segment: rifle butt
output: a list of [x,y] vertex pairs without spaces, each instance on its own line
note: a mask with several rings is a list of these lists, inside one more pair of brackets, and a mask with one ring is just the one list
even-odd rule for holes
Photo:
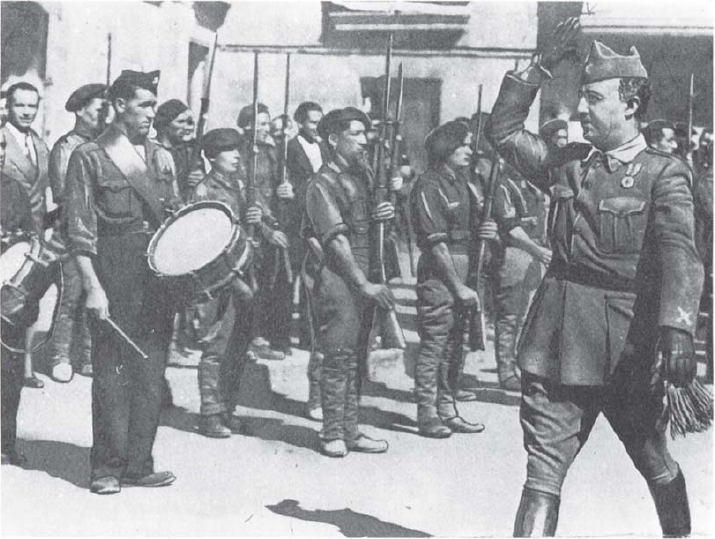
[[398,349],[406,349],[406,340],[402,329],[398,321],[395,309],[386,310],[378,308],[376,314],[379,318],[382,339],[381,340],[383,348]]
[[480,309],[472,309],[469,314],[469,347],[471,351],[485,350],[485,319],[483,311]]

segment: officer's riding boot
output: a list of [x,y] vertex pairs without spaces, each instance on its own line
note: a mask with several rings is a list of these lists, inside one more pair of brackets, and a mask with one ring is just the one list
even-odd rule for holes
[[685,481],[681,469],[675,479],[665,485],[649,484],[649,489],[654,500],[658,516],[662,531],[664,537],[682,537],[689,536],[691,532],[691,519]]
[[495,351],[497,366],[499,383],[501,388],[510,391],[520,391],[521,385],[517,373],[515,358],[515,341],[517,329],[516,325],[517,319],[516,315],[508,314],[501,314],[495,325],[495,338],[496,344]]
[[523,489],[521,500],[515,520],[513,537],[550,537],[554,536],[557,526],[560,498],[554,494],[546,493],[527,488]]
[[323,367],[321,373],[321,395],[323,414],[323,428],[320,435],[321,452],[327,456],[336,457],[341,457],[347,454],[344,438],[345,407],[348,378],[345,367],[347,356],[340,352],[329,354],[325,354]]

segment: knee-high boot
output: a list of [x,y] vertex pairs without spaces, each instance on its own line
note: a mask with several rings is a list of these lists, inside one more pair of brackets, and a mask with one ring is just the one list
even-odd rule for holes
[[528,488],[524,488],[522,494],[521,501],[516,515],[513,533],[514,537],[549,537],[554,536],[557,526],[560,500],[559,496],[534,490]]
[[655,503],[658,516],[664,537],[682,537],[689,536],[691,532],[691,521],[689,505],[684,477],[681,469],[675,479],[665,485],[649,484],[649,488]]

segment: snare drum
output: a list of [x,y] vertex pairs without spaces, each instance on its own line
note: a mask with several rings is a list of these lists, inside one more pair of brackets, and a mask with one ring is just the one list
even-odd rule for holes
[[171,293],[186,302],[198,302],[210,300],[222,289],[231,283],[237,276],[243,278],[245,270],[252,259],[253,249],[232,211],[226,204],[216,201],[201,201],[189,205],[179,210],[166,220],[152,238],[147,249],[148,264],[154,273],[167,283]]

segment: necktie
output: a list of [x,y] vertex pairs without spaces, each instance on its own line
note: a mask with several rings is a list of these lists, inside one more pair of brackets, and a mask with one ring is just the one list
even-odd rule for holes
[[29,133],[25,135],[25,154],[34,167],[36,164],[35,159],[31,137]]

